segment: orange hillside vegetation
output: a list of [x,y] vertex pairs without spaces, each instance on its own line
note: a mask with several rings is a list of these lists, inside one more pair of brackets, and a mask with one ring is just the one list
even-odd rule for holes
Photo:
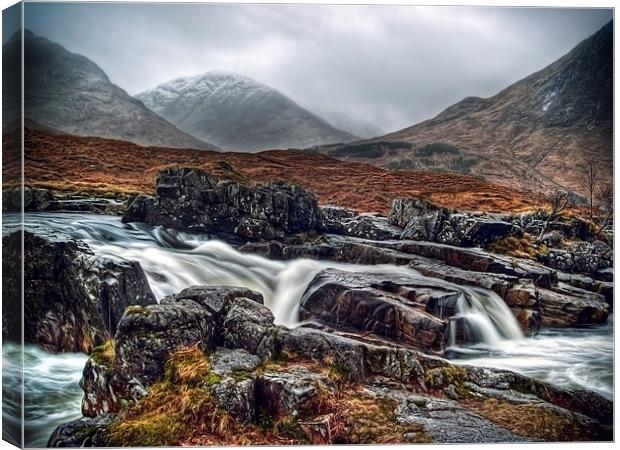
[[[277,180],[295,183],[313,191],[321,203],[353,208],[359,211],[387,213],[393,198],[411,196],[423,197],[445,206],[465,210],[493,211],[498,212],[530,209],[538,205],[539,199],[477,178],[445,172],[411,171],[393,172],[366,164],[340,161],[324,155],[298,151],[267,151],[256,154],[144,147],[122,141],[58,134],[50,131],[25,128],[25,168],[26,184],[31,186],[106,195],[153,193],[156,176],[161,169],[170,166],[186,166],[201,167],[219,176],[232,178],[249,183],[260,183]],[[15,171],[17,160],[5,160],[4,173]]]

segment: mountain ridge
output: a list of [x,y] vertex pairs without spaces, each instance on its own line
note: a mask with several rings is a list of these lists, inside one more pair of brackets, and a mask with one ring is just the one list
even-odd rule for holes
[[[107,74],[94,62],[85,56],[71,52],[55,42],[24,30],[24,116],[32,121],[62,132],[83,136],[96,136],[130,141],[143,146],[159,146],[181,148],[216,149],[213,145],[189,135],[163,119],[109,80]],[[6,68],[2,73],[9,78],[3,87],[3,114],[7,115],[4,123],[9,123],[19,116],[19,92],[11,91],[10,86],[20,81],[11,79],[18,75]],[[20,60],[21,46],[21,33],[2,45],[7,60]]]
[[258,151],[277,148],[303,148],[321,144],[355,140],[359,138],[332,126],[325,120],[313,114],[280,92],[265,84],[244,75],[228,71],[217,70],[189,77],[180,77],[134,95],[148,107],[186,132],[213,143],[226,150],[239,151]]
[[[587,194],[579,167],[593,160],[600,162],[602,183],[612,183],[613,135],[613,20],[574,47],[570,52],[538,71],[514,83],[488,98],[468,97],[450,106],[434,117],[411,126],[364,142],[370,145],[388,141],[393,146],[401,143],[397,150],[372,158],[374,164],[395,169],[445,168],[465,159],[471,162],[465,172],[522,189],[531,189],[547,192],[565,188],[581,194]],[[441,145],[453,146],[452,153],[427,154],[429,146],[441,149]],[[352,152],[347,157],[355,158]]]

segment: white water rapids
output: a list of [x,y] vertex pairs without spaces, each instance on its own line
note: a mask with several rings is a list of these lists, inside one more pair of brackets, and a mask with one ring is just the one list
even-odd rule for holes
[[[158,299],[192,285],[223,285],[242,286],[261,292],[279,324],[294,326],[297,322],[298,304],[308,285],[317,273],[327,268],[336,268],[357,273],[378,273],[412,277],[420,284],[435,287],[447,287],[461,293],[457,303],[459,326],[465,326],[471,344],[463,347],[450,346],[448,356],[458,362],[511,369],[567,387],[580,386],[595,390],[608,397],[612,396],[612,369],[613,343],[611,325],[581,329],[547,330],[532,338],[525,338],[511,312],[498,295],[486,290],[459,286],[441,280],[425,277],[412,269],[386,265],[353,265],[303,259],[288,261],[275,261],[259,256],[240,253],[225,243],[194,235],[138,224],[122,224],[119,217],[61,213],[39,213],[26,215],[26,229],[38,229],[45,233],[64,233],[83,240],[97,255],[138,261],[146,273],[150,286]],[[55,425],[79,417],[82,392],[77,383],[86,358],[83,354],[51,355],[32,345],[26,345],[25,353],[26,446],[43,447]],[[8,343],[3,347],[4,389],[19,391],[19,383],[13,381],[7,368],[17,368],[18,348]],[[7,233],[16,217],[4,217],[3,231]],[[452,321],[451,344],[455,343],[457,321]]]

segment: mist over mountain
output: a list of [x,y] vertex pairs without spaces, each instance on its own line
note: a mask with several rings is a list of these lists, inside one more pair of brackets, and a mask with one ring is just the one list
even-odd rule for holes
[[451,106],[432,119],[367,142],[365,147],[378,147],[374,152],[358,153],[354,147],[327,150],[345,158],[368,159],[376,164],[396,169],[423,168],[441,168],[479,175],[492,180],[526,189],[547,190],[562,186],[584,194],[584,182],[578,166],[592,160],[599,161],[603,182],[611,182],[613,167],[613,23],[611,21],[596,33],[582,42],[566,55],[543,69],[521,80],[489,98],[469,97]]
[[145,105],[181,129],[199,138],[212,143],[223,149],[239,151],[256,151],[279,148],[304,148],[316,145],[351,141],[359,138],[349,133],[335,128],[326,121],[309,112],[276,90],[245,76],[229,72],[216,71],[197,76],[176,79],[136,95]]
[[[163,146],[179,148],[216,148],[180,130],[153,112],[110,81],[102,69],[85,56],[71,53],[61,46],[47,39],[25,30],[24,40],[24,116],[37,123],[70,134],[120,139],[146,146]],[[11,80],[18,75],[7,67],[3,67],[3,75],[7,81],[3,85],[4,104],[2,109],[11,116],[4,119],[6,124],[19,118],[20,93],[10,89],[19,80]],[[3,45],[3,52],[8,61],[19,61],[21,36],[17,34]]]

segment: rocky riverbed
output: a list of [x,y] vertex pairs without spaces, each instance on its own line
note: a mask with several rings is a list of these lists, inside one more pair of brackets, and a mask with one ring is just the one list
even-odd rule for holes
[[[518,341],[536,348],[535,333],[558,327],[604,326],[613,308],[613,253],[605,238],[586,222],[574,217],[547,224],[543,213],[499,216],[446,210],[419,199],[396,199],[388,217],[319,205],[311,192],[281,183],[253,186],[218,179],[196,169],[165,169],[157,180],[157,196],[131,198],[126,204],[92,212],[124,212],[121,225],[117,217],[67,214],[53,193],[30,192],[24,244],[30,303],[26,309],[27,341],[52,351],[84,351],[90,354],[80,384],[84,393],[81,419],[57,427],[49,441],[50,446],[113,445],[442,442],[493,442],[553,440],[611,440],[612,404],[608,390],[558,380],[485,362],[483,358],[463,360],[463,352],[505,348]],[[4,229],[5,256],[18,247],[19,235]],[[3,287],[5,299],[17,295],[18,281],[9,278]],[[504,249],[516,241],[530,252],[519,257]],[[11,323],[3,323],[3,335],[9,339],[16,334]],[[5,207],[11,203],[11,193],[3,197]]]

